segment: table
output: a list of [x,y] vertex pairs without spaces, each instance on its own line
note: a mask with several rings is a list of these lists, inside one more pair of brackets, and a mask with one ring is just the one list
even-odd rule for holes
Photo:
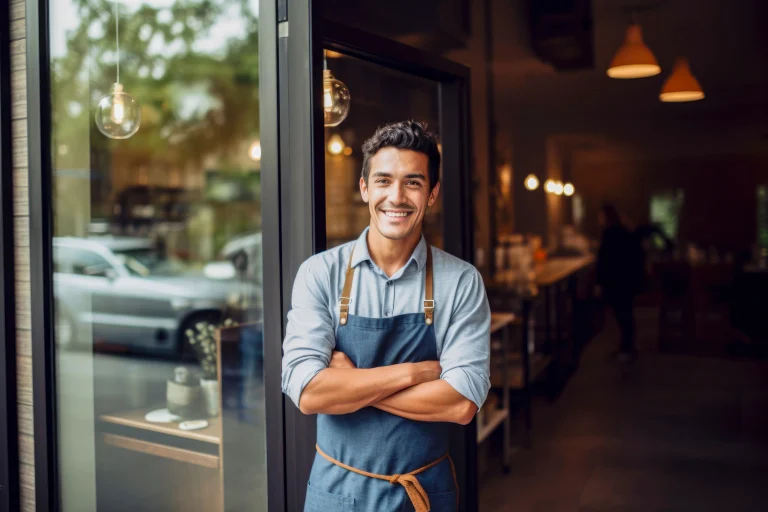
[[504,381],[503,388],[503,399],[484,422],[477,432],[477,443],[483,443],[498,427],[503,427],[503,469],[505,473],[509,471],[511,451],[511,422],[509,405],[510,399],[508,372],[512,363],[508,356],[511,342],[511,327],[520,322],[516,315],[508,313],[492,313],[490,333],[492,339],[496,335],[501,335],[501,341],[492,342],[491,349],[500,355],[499,371]]

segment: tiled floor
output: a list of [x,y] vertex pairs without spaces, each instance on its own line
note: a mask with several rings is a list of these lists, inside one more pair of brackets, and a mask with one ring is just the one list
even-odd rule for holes
[[581,366],[557,401],[552,404],[536,400],[533,447],[515,455],[509,476],[493,470],[480,487],[480,511],[551,512],[714,512],[768,511],[768,362],[669,355],[645,351],[626,374],[606,358],[614,339],[614,330],[610,328],[591,343],[582,358]]

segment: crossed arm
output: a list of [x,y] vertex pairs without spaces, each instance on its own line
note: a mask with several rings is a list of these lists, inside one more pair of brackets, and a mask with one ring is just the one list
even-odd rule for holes
[[347,414],[370,406],[412,420],[468,424],[477,412],[477,405],[485,399],[490,383],[488,378],[490,311],[481,278],[477,271],[467,272],[460,277],[453,307],[446,305],[446,313],[451,315],[450,326],[445,334],[439,361],[398,364],[379,368],[359,369],[341,352],[334,352],[335,345],[334,320],[328,305],[335,302],[326,292],[333,287],[323,261],[315,259],[301,265],[295,282],[284,347],[282,389],[305,414]]
[[346,414],[371,406],[395,415],[418,421],[445,422],[468,424],[477,412],[477,406],[459,393],[448,383],[440,378],[441,369],[438,361],[427,361],[419,363],[407,363],[371,369],[357,369],[348,357],[341,352],[334,352],[329,367],[317,374],[301,394],[300,409],[304,414]]

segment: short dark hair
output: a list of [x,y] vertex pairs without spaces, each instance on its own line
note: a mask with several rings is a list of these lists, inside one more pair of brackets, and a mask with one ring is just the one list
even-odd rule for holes
[[371,158],[380,150],[387,147],[393,147],[398,149],[411,150],[425,154],[428,158],[428,175],[431,191],[439,181],[439,173],[441,161],[441,156],[438,147],[438,140],[436,135],[428,130],[426,123],[410,120],[390,123],[380,126],[375,132],[372,137],[365,141],[362,147],[363,157],[362,176],[366,183],[368,182]]

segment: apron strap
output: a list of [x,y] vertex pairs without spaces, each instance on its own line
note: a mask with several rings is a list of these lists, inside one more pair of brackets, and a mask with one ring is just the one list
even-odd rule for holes
[[425,289],[424,311],[426,324],[431,325],[434,320],[434,316],[435,304],[433,298],[433,276],[432,253],[432,249],[427,243],[427,261],[426,266]]
[[[427,243],[427,255],[425,285],[425,298],[423,306],[426,324],[431,325],[434,321],[434,317],[435,303],[433,299],[433,276],[432,253],[432,249]],[[352,262],[355,246],[353,245],[345,275],[344,283],[339,303],[340,307],[340,324],[345,326],[348,320],[349,308],[352,302],[351,292],[354,275],[354,269],[352,266]]]
[[342,294],[340,298],[340,321],[341,325],[345,325],[348,319],[349,307],[352,301],[351,296],[351,291],[354,274],[354,269],[352,266],[352,260],[354,253],[355,245],[353,245],[346,271]]

